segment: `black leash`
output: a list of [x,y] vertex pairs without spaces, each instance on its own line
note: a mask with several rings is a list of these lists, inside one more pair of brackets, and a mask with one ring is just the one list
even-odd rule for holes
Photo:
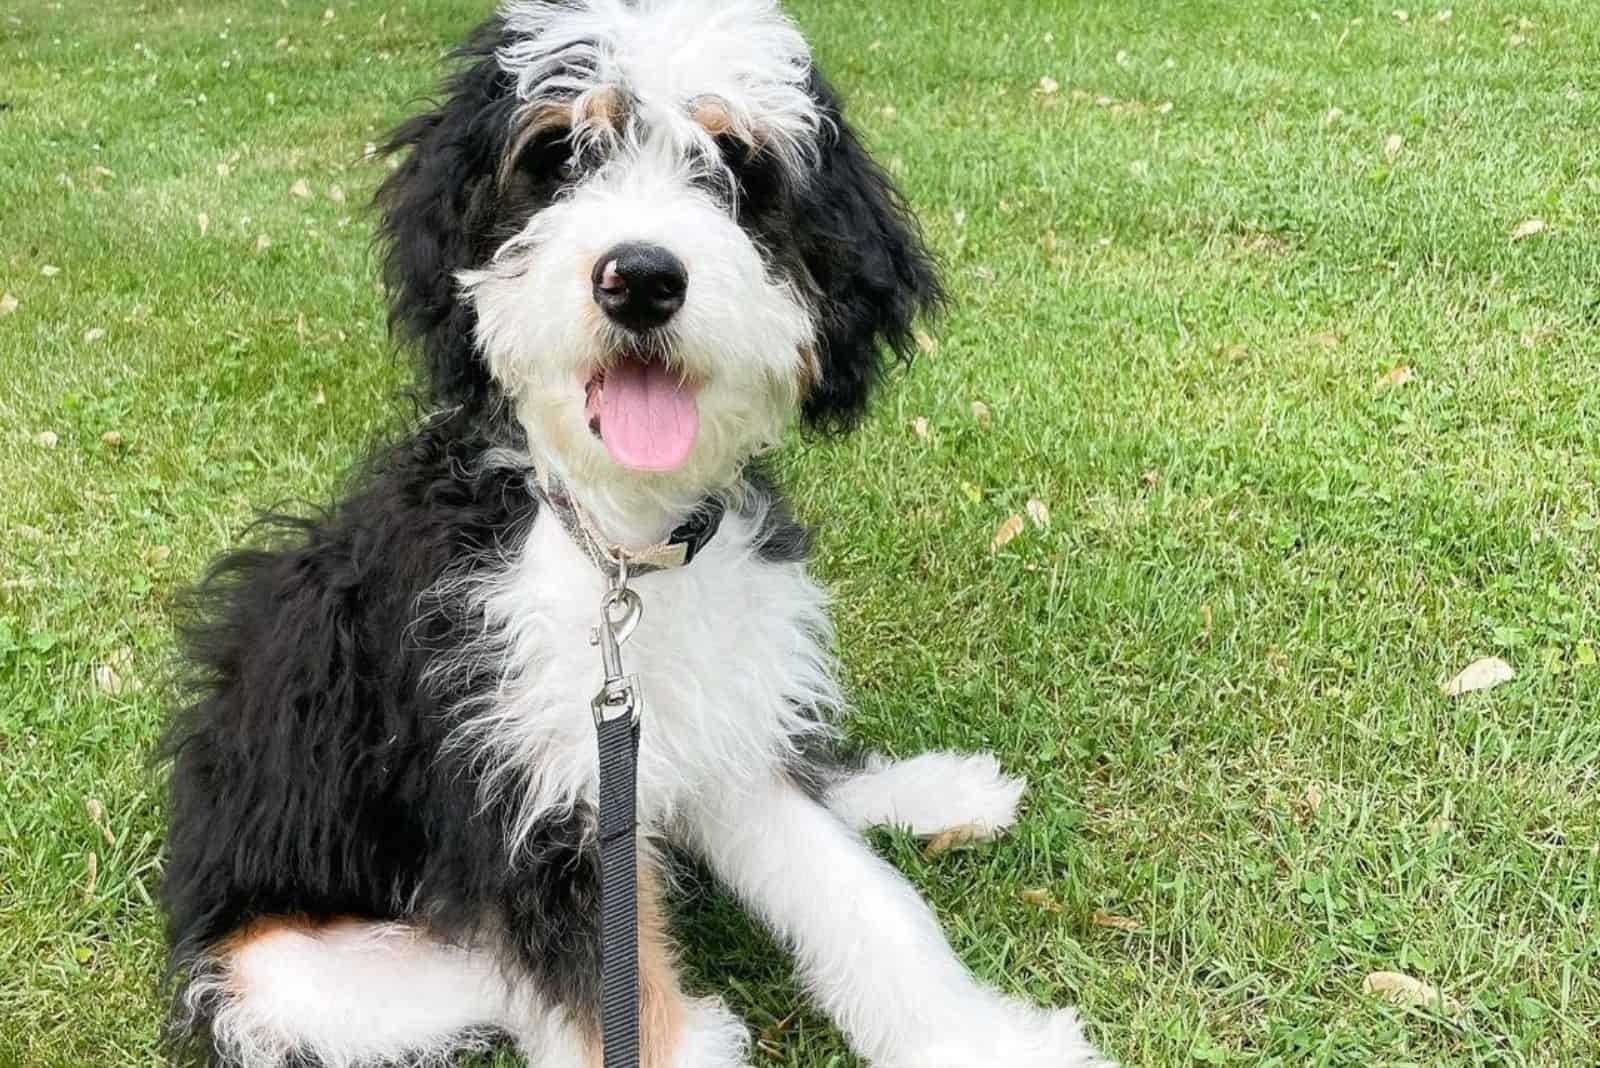
[[619,559],[618,571],[601,605],[601,619],[590,638],[601,648],[605,679],[592,702],[598,741],[598,818],[601,890],[601,1027],[604,1068],[636,1068],[639,1062],[640,991],[638,973],[637,902],[636,779],[642,705],[637,678],[624,674],[620,651],[643,611],[638,595],[629,586],[626,559]]
[[601,875],[601,1026],[604,1068],[635,1068],[639,1063],[640,993],[638,971],[636,840],[636,762],[639,734],[638,719],[620,715],[597,723],[599,756],[599,827]]
[[598,815],[601,897],[600,951],[601,965],[601,1032],[604,1068],[637,1068],[640,1060],[640,992],[638,962],[637,854],[637,763],[643,700],[637,677],[624,672],[621,650],[642,616],[642,599],[628,584],[631,576],[688,564],[717,531],[725,508],[715,497],[708,500],[664,542],[638,552],[629,552],[607,544],[587,516],[552,475],[539,489],[571,538],[585,551],[608,583],[601,604],[599,625],[591,632],[591,643],[600,647],[605,680],[592,701],[598,744]]

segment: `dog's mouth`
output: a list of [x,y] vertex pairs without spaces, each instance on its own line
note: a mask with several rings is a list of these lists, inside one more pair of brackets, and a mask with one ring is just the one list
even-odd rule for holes
[[677,470],[688,458],[699,430],[698,385],[660,359],[637,354],[625,354],[605,365],[597,367],[581,380],[585,393],[585,413],[591,432],[600,439],[614,462],[631,470],[657,472]]

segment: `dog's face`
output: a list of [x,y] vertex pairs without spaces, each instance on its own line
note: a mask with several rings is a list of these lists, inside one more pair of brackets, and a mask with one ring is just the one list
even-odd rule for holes
[[413,151],[381,190],[394,316],[422,339],[436,401],[444,403],[507,403],[537,451],[584,485],[603,487],[625,481],[693,492],[717,484],[778,437],[797,410],[814,423],[846,424],[860,413],[881,368],[880,345],[905,352],[914,315],[939,299],[934,272],[891,184],[859,147],[799,33],[768,0],[517,0],[481,30],[467,52],[476,62],[451,83],[448,103],[402,127],[393,144]]

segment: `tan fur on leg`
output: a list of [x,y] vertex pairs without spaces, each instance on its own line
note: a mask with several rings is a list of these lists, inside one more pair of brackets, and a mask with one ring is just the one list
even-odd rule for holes
[[641,857],[638,906],[641,1003],[641,1038],[642,1068],[669,1068],[674,1062],[678,1043],[686,1021],[684,997],[678,982],[675,953],[666,929],[661,900],[662,882],[659,870]]

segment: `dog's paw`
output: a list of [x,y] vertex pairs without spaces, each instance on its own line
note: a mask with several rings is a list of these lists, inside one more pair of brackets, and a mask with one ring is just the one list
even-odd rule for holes
[[1021,1002],[1007,1001],[989,1019],[969,1022],[973,1025],[941,1040],[930,1041],[913,1052],[875,1068],[1115,1068],[1114,1062],[1104,1057],[1086,1040],[1075,1012],[1070,1009],[1044,1010]]
[[747,1068],[750,1050],[749,1033],[744,1023],[717,996],[689,1000],[673,1061],[674,1068]]
[[853,827],[896,826],[926,838],[954,831],[981,839],[996,836],[1015,824],[1018,804],[1027,784],[1022,779],[1006,775],[994,755],[933,752],[898,761],[874,760],[864,769],[841,782],[828,794],[827,806]]

